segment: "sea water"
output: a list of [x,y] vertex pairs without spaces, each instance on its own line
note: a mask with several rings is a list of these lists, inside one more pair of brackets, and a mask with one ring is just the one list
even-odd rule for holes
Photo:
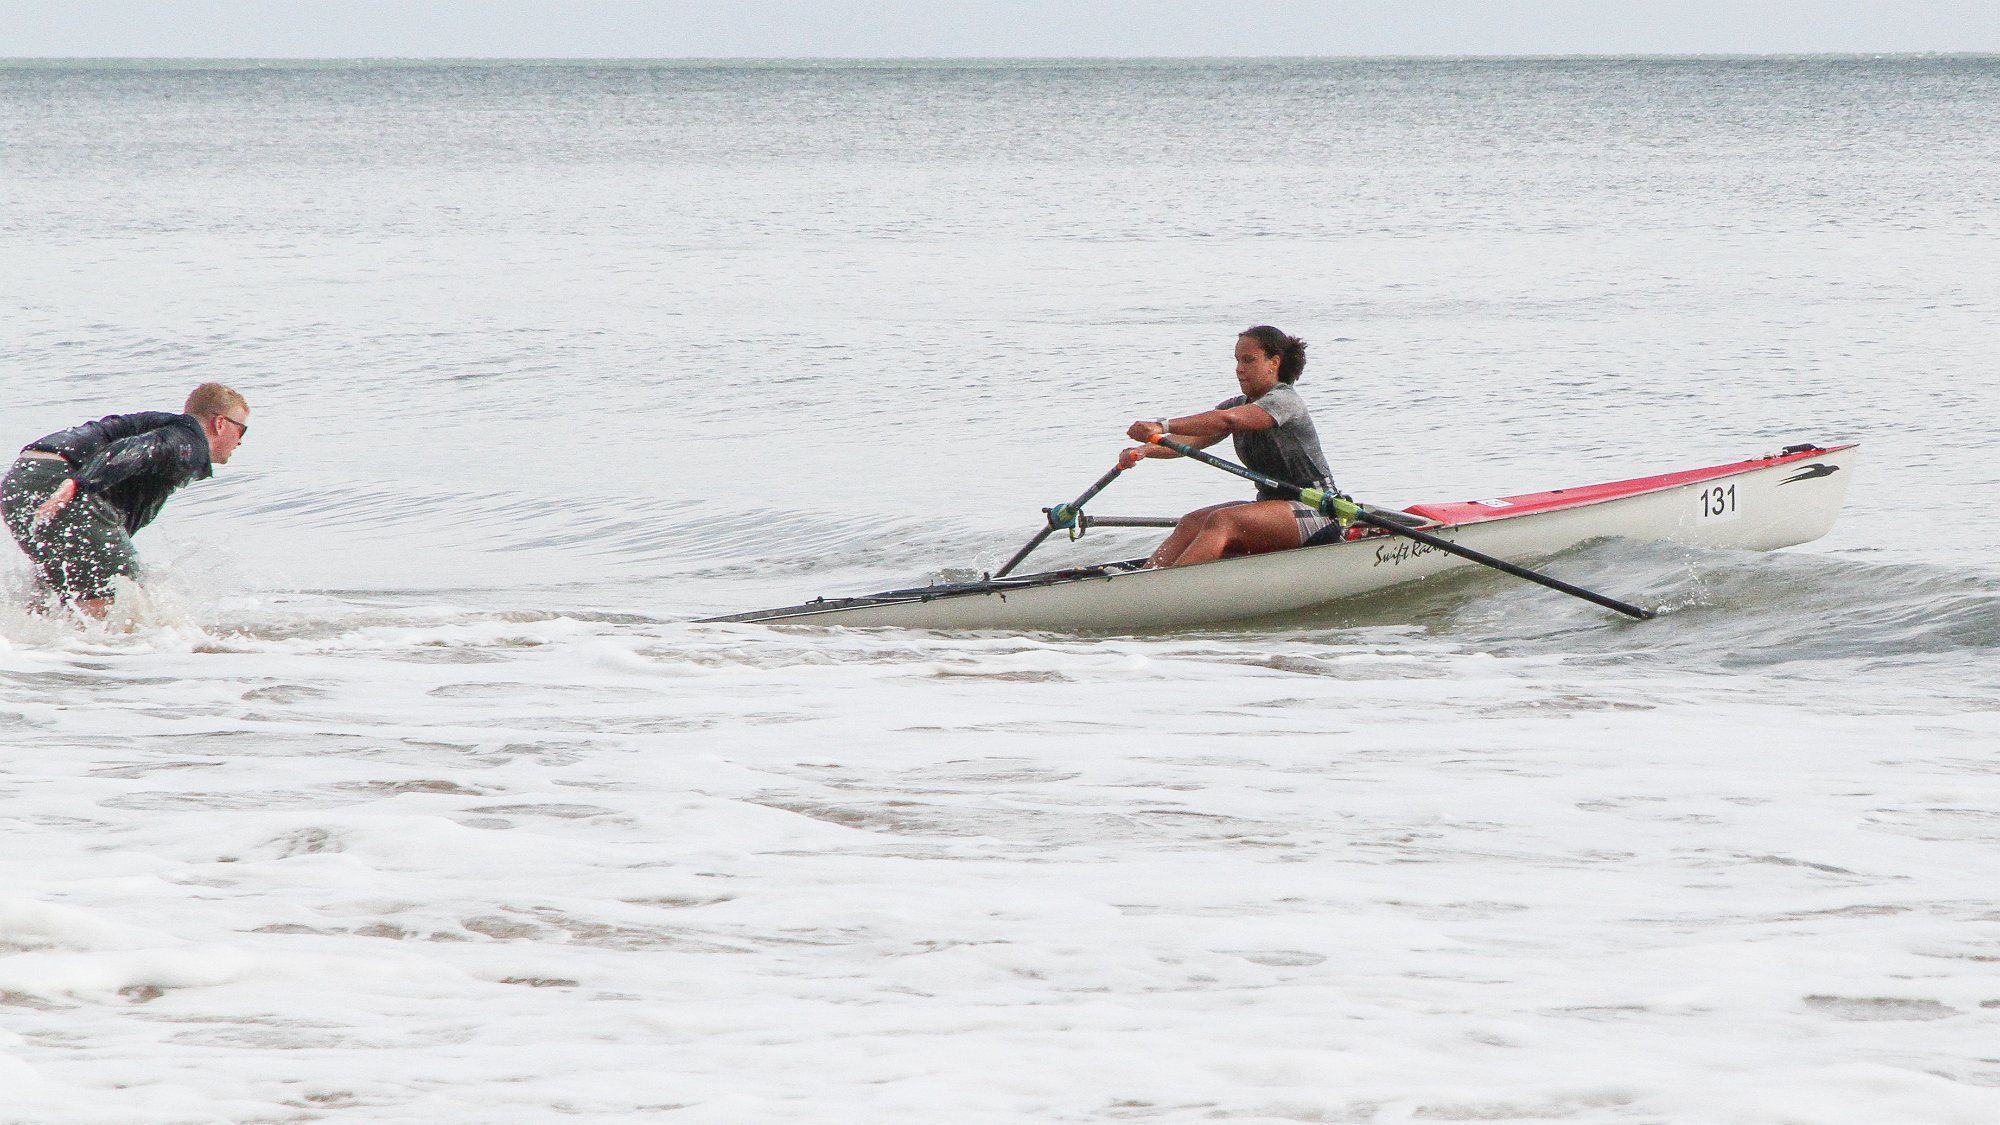
[[[656,63],[0,63],[0,401],[12,443],[109,412],[173,408],[195,382],[228,381],[254,406],[242,450],[137,538],[152,576],[106,626],[33,615],[21,557],[0,578],[0,1122],[166,1125],[219,1122],[1360,1122],[1989,1123],[2000,1118],[2000,525],[1988,511],[2000,465],[2000,59],[1892,58]],[[1310,341],[1303,383],[1343,489],[1379,504],[1486,497],[1721,463],[1803,441],[1863,443],[1843,519],[1825,540],[1773,555],[1600,542],[1545,561],[1567,579],[1667,611],[1643,625],[1498,575],[1468,573],[1281,622],[1182,633],[977,635],[705,625],[697,618],[992,569],[1111,464],[1130,420],[1195,412],[1230,394],[1233,334],[1268,321]],[[1099,514],[1168,515],[1243,494],[1238,481],[1193,463],[1147,462],[1093,503]],[[1143,554],[1155,533],[1096,531],[1037,553],[1046,566]]]

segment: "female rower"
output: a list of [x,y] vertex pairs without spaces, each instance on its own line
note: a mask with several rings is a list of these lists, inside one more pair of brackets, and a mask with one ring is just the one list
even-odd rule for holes
[[[1230,436],[1239,462],[1264,475],[1304,487],[1335,491],[1318,436],[1303,399],[1294,388],[1305,363],[1305,342],[1267,324],[1247,329],[1237,337],[1234,350],[1236,378],[1242,393],[1220,403],[1215,409],[1183,417],[1134,422],[1126,431],[1131,439],[1144,442],[1163,433],[1184,444],[1204,448]],[[1257,501],[1237,501],[1203,508],[1187,514],[1147,562],[1148,568],[1187,565],[1232,556],[1264,553],[1296,548],[1331,521],[1309,506],[1282,498],[1260,486]],[[1179,455],[1161,446],[1148,444],[1122,451],[1119,464],[1127,469],[1143,458],[1171,458]]]

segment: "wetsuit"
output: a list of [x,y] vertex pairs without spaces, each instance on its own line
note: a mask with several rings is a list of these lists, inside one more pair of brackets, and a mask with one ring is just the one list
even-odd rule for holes
[[[192,481],[212,476],[208,441],[199,420],[187,414],[142,412],[107,417],[46,436],[26,446],[0,485],[0,514],[18,544],[34,561],[44,581],[65,600],[110,598],[114,577],[138,578],[141,572],[131,536],[155,518],[172,492]],[[66,479],[76,481],[77,495],[56,516],[37,529],[33,523],[34,512]]]

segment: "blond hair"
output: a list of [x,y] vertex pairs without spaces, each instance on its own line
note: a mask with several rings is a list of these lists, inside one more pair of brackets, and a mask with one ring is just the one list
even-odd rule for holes
[[212,382],[197,386],[189,395],[184,406],[184,412],[190,415],[209,417],[222,417],[232,410],[245,411],[249,409],[247,403],[239,393],[224,384]]

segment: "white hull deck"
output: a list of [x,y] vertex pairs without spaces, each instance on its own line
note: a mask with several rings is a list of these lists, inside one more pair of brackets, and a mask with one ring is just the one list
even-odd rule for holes
[[[1371,533],[1364,537],[1293,550],[1160,570],[1133,569],[1129,563],[951,586],[926,587],[846,599],[822,599],[790,607],[715,619],[719,621],[962,630],[1132,631],[1196,627],[1294,612],[1478,564],[1407,538]],[[1726,465],[1569,490],[1451,504],[1413,506],[1409,511],[1441,522],[1426,530],[1456,543],[1519,564],[1592,540],[1615,537],[1719,548],[1770,550],[1810,541],[1830,531],[1844,498],[1858,447],[1845,445],[1828,449],[1810,448]]]

